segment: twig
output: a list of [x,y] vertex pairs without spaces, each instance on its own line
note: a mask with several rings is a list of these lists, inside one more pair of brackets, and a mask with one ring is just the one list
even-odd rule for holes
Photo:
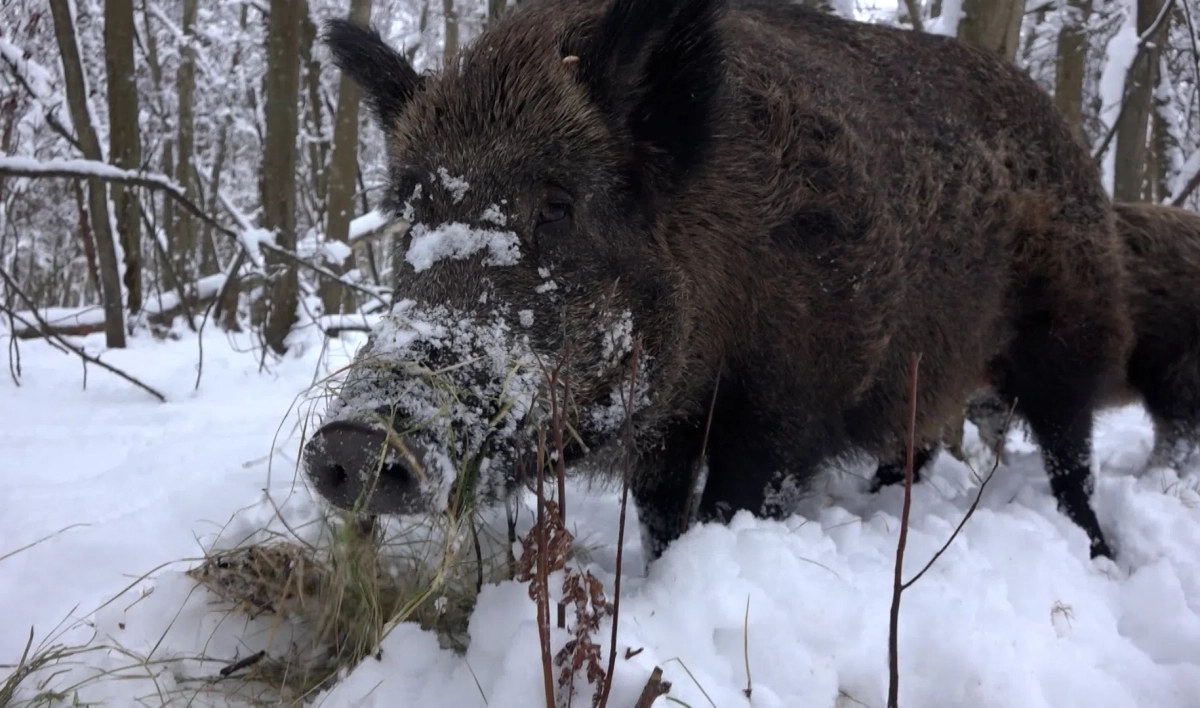
[[550,648],[548,575],[549,533],[546,522],[544,480],[544,462],[541,458],[544,453],[544,430],[539,436],[542,440],[538,447],[536,487],[537,507],[536,532],[538,536],[538,547],[536,557],[536,577],[534,582],[538,584],[537,599],[537,622],[542,656],[544,687],[547,708],[554,708],[555,702],[552,662]]
[[643,690],[633,708],[650,708],[658,697],[664,695],[670,691],[670,683],[662,680],[663,671],[660,667],[655,666]]
[[902,565],[909,521],[913,472],[913,459],[919,355],[914,354],[912,362],[909,434],[906,447],[905,488],[904,501],[897,551],[889,629],[889,679],[888,708],[897,708],[899,672],[898,665],[898,621],[901,595],[921,578],[948,549],[977,508],[982,498],[985,489],[999,467],[1001,450],[1015,410],[1016,402],[1011,405],[995,450],[992,468],[983,479],[972,503],[949,538],[920,570],[907,582],[902,582]]
[[[562,416],[566,414],[560,407],[558,401],[558,385],[562,370],[573,350],[573,345],[568,345],[561,359],[549,374],[551,401],[551,419],[554,449],[556,455],[555,468],[558,499],[558,523],[566,530],[565,449],[562,431],[563,425]],[[556,625],[560,630],[566,627],[566,606],[565,599],[557,603]],[[565,407],[568,396],[567,390],[564,389],[563,409]],[[569,385],[569,381],[565,381],[564,386]],[[545,366],[542,372],[545,376]]]
[[476,589],[477,594],[481,592],[484,581],[483,562],[482,553],[479,536],[474,516],[469,519],[470,529],[475,550],[477,568]]
[[748,700],[752,697],[752,684],[748,648],[748,619],[750,600],[748,595],[747,600],[744,621],[744,635],[743,639],[744,655],[744,661],[747,680],[747,686],[743,691]]
[[[922,576],[951,545],[965,524],[969,520],[980,503],[984,490],[997,470],[1000,462],[1000,452],[996,449],[992,468],[982,481],[972,503],[950,537],[915,576],[901,586],[901,590],[906,590]],[[1015,407],[1015,403],[1010,408],[1000,438],[1000,447],[1004,446],[1003,442],[1008,430]]]
[[898,657],[898,625],[901,595],[904,589],[902,581],[902,571],[903,557],[906,544],[910,510],[914,460],[914,448],[918,371],[920,355],[913,352],[911,361],[909,428],[906,444],[905,489],[901,521],[897,546],[889,627],[889,683],[887,704],[888,708],[898,708],[898,688],[899,680]]
[[[82,359],[85,363],[92,363],[122,378],[147,392],[163,403],[167,400],[163,394],[132,376],[88,353],[68,341],[53,331],[49,324],[39,315],[33,302],[19,287],[11,276],[4,269],[0,267],[0,275],[17,295],[29,306],[32,315],[48,338],[52,338]],[[27,321],[5,306],[0,305],[4,309],[12,316],[28,327],[33,327]]]
[[259,651],[232,663],[220,669],[219,674],[223,677],[227,677],[237,671],[253,666],[262,660],[266,655],[266,651]]
[[203,373],[203,337],[205,327],[211,315],[215,314],[219,317],[222,311],[222,305],[231,287],[233,287],[237,272],[247,257],[246,249],[242,249],[237,254],[226,272],[224,283],[206,309],[197,332],[198,354],[197,373],[194,385],[194,391],[198,391]]
[[626,406],[625,432],[626,436],[625,455],[626,463],[622,475],[622,485],[615,570],[613,609],[608,668],[605,675],[601,698],[597,705],[603,708],[607,706],[616,664],[623,557],[624,536],[629,486],[629,462],[633,457],[634,452],[633,425],[632,421],[634,400],[636,389],[641,343],[640,338],[634,341],[631,358],[630,391]]
[[[7,312],[9,323],[9,331],[14,334],[10,336],[9,347],[9,371],[15,386],[20,388],[21,366],[20,353],[18,339],[15,335],[16,328],[14,317],[11,312]],[[6,301],[12,298],[6,293]]]
[[700,456],[692,473],[685,500],[685,505],[681,520],[680,533],[686,533],[689,527],[695,489],[698,479],[700,467],[704,462],[707,449],[707,444],[721,378],[723,374],[723,355],[722,355],[711,400],[701,445]]

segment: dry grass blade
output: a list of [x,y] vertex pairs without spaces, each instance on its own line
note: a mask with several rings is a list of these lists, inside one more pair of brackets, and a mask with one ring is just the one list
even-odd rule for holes
[[87,523],[75,523],[65,527],[7,553],[0,555],[0,563],[21,553],[39,545],[68,531],[77,528],[87,527],[91,525]]

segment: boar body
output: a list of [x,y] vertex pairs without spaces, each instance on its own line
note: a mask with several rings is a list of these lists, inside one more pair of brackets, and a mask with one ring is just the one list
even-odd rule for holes
[[[1107,409],[1137,403],[1143,404],[1153,423],[1155,439],[1147,467],[1173,467],[1181,471],[1195,459],[1200,439],[1200,213],[1156,203],[1114,203],[1117,230],[1129,278],[1128,307],[1133,323],[1135,340],[1124,370],[1125,376],[1098,394],[1098,408]],[[914,452],[914,480],[919,480],[922,468],[942,446],[959,459],[966,460],[960,444],[953,444],[951,433],[960,433],[964,417],[977,426],[983,444],[1006,460],[1004,444],[1007,425],[1021,422],[1019,414],[991,387],[985,386],[970,397],[962,415],[948,423],[942,445],[935,443]],[[873,489],[903,481],[902,455],[877,468]]]

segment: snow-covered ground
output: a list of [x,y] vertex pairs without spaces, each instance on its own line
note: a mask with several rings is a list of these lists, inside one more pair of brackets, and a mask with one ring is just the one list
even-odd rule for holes
[[[346,361],[350,345],[338,343],[323,358],[319,342],[262,372],[248,341],[233,341],[212,328],[204,338],[203,379],[194,393],[198,347],[194,336],[173,343],[134,337],[128,350],[106,352],[103,357],[163,391],[167,404],[92,366],[84,388],[80,361],[41,342],[21,342],[21,387],[0,372],[0,664],[14,664],[34,627],[34,645],[83,617],[90,620],[58,638],[123,648],[78,656],[47,685],[61,691],[101,671],[126,667],[123,677],[82,683],[79,700],[104,705],[157,705],[250,651],[246,624],[210,609],[211,598],[181,572],[207,548],[237,544],[269,523],[277,527],[276,506],[293,526],[318,513],[294,469],[304,407],[296,399],[317,378]],[[1084,533],[1057,512],[1035,451],[1014,434],[1015,462],[999,470],[976,513],[952,547],[903,598],[899,638],[901,704],[909,707],[1200,708],[1200,475],[1160,470],[1136,476],[1150,451],[1150,425],[1139,408],[1127,408],[1102,417],[1096,437],[1101,472],[1095,501],[1102,524],[1120,555],[1118,564],[1089,561]],[[859,468],[833,477],[806,513],[781,524],[740,516],[729,526],[694,527],[645,575],[633,513],[627,523],[617,667],[610,706],[632,707],[653,666],[662,666],[673,689],[654,706],[884,706],[887,686],[887,632],[901,489],[866,496]],[[464,657],[439,648],[435,635],[403,624],[385,640],[381,660],[369,659],[319,700],[322,706],[534,706],[543,704],[535,610],[524,585],[510,582],[484,588],[470,623],[471,644]],[[905,569],[910,578],[950,535],[976,492],[967,467],[943,455],[929,482],[915,488]],[[617,493],[572,488],[568,517],[592,551],[593,570],[611,590],[618,518]],[[190,705],[219,705],[216,694],[192,691]],[[608,622],[598,632],[607,658]],[[98,352],[99,336],[80,340]]]

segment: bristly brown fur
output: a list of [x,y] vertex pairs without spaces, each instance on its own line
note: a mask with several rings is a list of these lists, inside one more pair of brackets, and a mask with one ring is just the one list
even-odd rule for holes
[[[1097,404],[1104,409],[1140,402],[1148,411],[1155,427],[1155,443],[1149,466],[1181,466],[1200,444],[1200,214],[1177,207],[1147,203],[1115,203],[1114,208],[1118,233],[1129,278],[1128,305],[1133,321],[1135,342],[1124,370],[1125,376],[1099,392]],[[983,443],[993,450],[1002,450],[1002,423],[1008,407],[987,387],[971,397],[963,413],[947,424],[946,447],[953,454],[962,458],[961,447],[950,442],[952,432],[961,431],[964,418],[978,426]],[[893,461],[878,468],[874,488],[899,482],[900,462]],[[927,461],[937,446],[924,450],[922,460]]]
[[[822,462],[861,451],[881,456],[905,437],[909,354],[922,353],[917,440],[932,441],[989,370],[1003,399],[1016,398],[1040,441],[1060,507],[1089,533],[1093,554],[1110,554],[1090,505],[1091,414],[1096,394],[1126,361],[1131,329],[1123,304],[1126,279],[1099,171],[1044,91],[1004,59],[949,38],[854,22],[776,0],[549,0],[524,3],[422,83],[399,110],[387,95],[374,98],[388,141],[391,206],[423,224],[476,223],[488,206],[501,203],[521,241],[522,261],[513,267],[485,269],[478,258],[448,260],[416,273],[398,256],[398,297],[482,314],[498,305],[531,313],[530,344],[552,361],[572,341],[570,378],[585,441],[592,447],[612,440],[611,431],[587,428],[587,411],[608,401],[623,374],[604,363],[602,339],[615,313],[627,308],[644,343],[651,404],[637,414],[639,458],[631,486],[651,560],[676,536],[720,364],[724,360],[708,443],[708,477],[699,505],[703,520],[726,520],[739,509],[770,517],[789,513],[790,492],[804,492]],[[346,66],[345,57],[379,57],[385,50],[376,36],[346,33],[333,55],[370,90],[389,92],[388,72]],[[465,178],[471,189],[456,195],[430,177],[442,169]],[[551,298],[534,292],[545,276],[550,271],[559,288]]]

